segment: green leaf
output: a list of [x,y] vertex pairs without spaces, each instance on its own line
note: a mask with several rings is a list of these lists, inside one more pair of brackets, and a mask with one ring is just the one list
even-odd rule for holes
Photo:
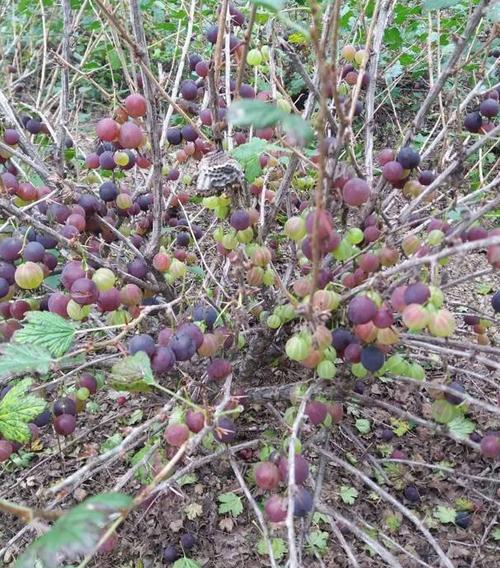
[[431,412],[433,417],[435,421],[441,424],[446,424],[450,423],[453,419],[461,415],[460,409],[446,400],[444,399],[439,399],[433,402]]
[[218,498],[220,504],[218,510],[220,514],[230,513],[234,517],[238,517],[242,513],[243,509],[241,498],[233,492],[229,492],[227,493],[221,494]]
[[295,138],[297,142],[302,144],[308,142],[312,137],[313,132],[309,123],[304,120],[301,116],[286,112],[273,103],[268,103],[258,100],[242,99],[235,102],[230,106],[229,113],[229,119],[234,126],[262,128],[281,124],[286,133]]
[[74,338],[76,331],[75,325],[58,315],[50,312],[31,311],[26,314],[24,327],[16,332],[14,339],[17,343],[35,345],[46,348],[50,352],[53,357],[62,357],[68,350]]
[[0,431],[4,438],[21,443],[29,441],[31,433],[28,424],[46,409],[46,402],[42,399],[36,396],[27,394],[27,390],[32,383],[31,379],[26,378],[20,381],[16,384],[8,391],[0,402]]
[[468,437],[475,429],[475,423],[461,415],[454,418],[448,423],[448,427],[449,431],[459,437],[464,439]]
[[455,5],[460,3],[461,0],[426,0],[423,5],[423,8],[427,10],[439,10],[445,8],[451,7]]
[[119,511],[126,508],[131,504],[132,500],[129,496],[119,493],[104,493],[88,499],[75,507],[55,522],[51,530],[33,542],[24,553],[16,561],[15,568],[57,568],[63,561],[70,562],[87,553],[95,547],[102,535],[102,531]]
[[100,449],[100,453],[104,453],[116,447],[123,441],[123,437],[118,433],[116,433],[109,437],[101,444]]
[[493,286],[492,283],[488,282],[481,282],[483,283],[478,283],[475,287],[476,292],[482,295],[487,295],[493,290]]
[[360,433],[365,434],[369,433],[371,428],[371,424],[369,420],[365,419],[357,419],[355,423],[356,428]]
[[173,568],[200,568],[200,564],[194,560],[186,557],[184,557],[179,559],[173,564]]
[[249,0],[258,7],[263,7],[273,12],[278,12],[282,10],[284,6],[283,0]]
[[142,351],[138,351],[135,355],[126,357],[112,366],[111,373],[111,379],[110,383],[112,387],[119,391],[138,392],[146,392],[150,390],[150,385],[155,383],[148,355]]
[[492,532],[492,536],[495,541],[500,541],[500,527],[496,527]]
[[311,531],[307,537],[307,547],[313,552],[321,555],[325,553],[327,549],[327,543],[329,535],[326,531],[314,530],[316,531]]
[[[280,538],[273,538],[271,541],[271,546],[273,553],[274,557],[277,561],[281,560],[287,551],[287,546],[284,540]],[[262,556],[268,555],[268,546],[266,540],[262,537],[257,543],[257,553]]]
[[243,167],[247,182],[251,183],[261,174],[262,170],[260,163],[260,155],[273,149],[280,149],[280,147],[271,144],[260,138],[255,137],[249,142],[238,146],[231,152],[232,156],[238,160]]
[[359,494],[359,492],[355,489],[357,488],[346,486],[341,486],[341,488],[339,494],[341,498],[344,503],[350,505],[354,504],[355,501]]
[[453,523],[456,517],[456,511],[454,508],[443,506],[438,506],[436,510],[434,511],[433,516],[439,520],[442,524],[446,524]]
[[41,374],[45,374],[49,371],[50,365],[53,361],[51,355],[46,349],[29,345],[20,345],[15,343],[11,343],[4,346],[3,353],[0,357],[0,376],[7,375],[14,375],[23,374],[28,371],[34,371]]

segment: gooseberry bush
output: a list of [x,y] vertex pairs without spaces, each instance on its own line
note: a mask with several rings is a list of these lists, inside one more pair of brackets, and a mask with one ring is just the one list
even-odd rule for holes
[[[204,533],[198,496],[205,493],[209,516],[228,513],[219,526],[230,533],[245,504],[253,565],[313,566],[319,557],[324,565],[454,566],[456,555],[447,533],[472,526],[480,540],[478,554],[463,560],[468,565],[495,565],[487,540],[500,538],[495,522],[495,468],[500,456],[498,314],[500,310],[499,156],[498,8],[492,0],[337,2],[262,0],[243,2],[116,2],[62,0],[62,8],[44,2],[43,27],[34,26],[25,6],[10,2],[15,28],[3,27],[0,102],[0,337],[0,451],[2,536],[0,558],[18,567],[78,565],[113,566],[141,559],[139,547],[157,563],[196,568],[206,546],[215,559],[223,557],[212,533]],[[147,517],[165,512],[164,542],[148,537]],[[224,478],[206,482],[200,471]],[[217,490],[227,491],[217,512]]]

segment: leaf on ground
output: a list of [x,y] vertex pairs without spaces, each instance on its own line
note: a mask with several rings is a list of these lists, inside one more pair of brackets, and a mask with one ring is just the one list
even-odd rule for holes
[[16,561],[15,568],[56,568],[64,562],[71,562],[92,550],[97,545],[104,529],[119,511],[126,508],[131,504],[132,500],[129,496],[119,493],[104,493],[88,499],[57,520],[48,532],[33,542],[23,554]]
[[49,371],[50,365],[53,360],[51,354],[45,349],[40,347],[36,347],[32,345],[23,345],[15,343],[11,343],[4,346],[3,353],[0,357],[0,376],[7,375],[16,375],[23,374],[29,371],[45,374]]
[[35,418],[45,410],[46,406],[46,402],[42,399],[34,395],[27,394],[28,389],[32,383],[31,379],[26,378],[20,381],[11,388],[0,401],[0,432],[4,438],[21,443],[27,442],[31,436],[30,430],[28,425]]
[[[283,557],[287,550],[287,546],[284,540],[280,538],[273,538],[271,541],[271,546],[275,560],[280,561]],[[268,556],[268,546],[267,541],[262,537],[257,543],[257,553],[262,556]]]
[[449,431],[457,436],[457,437],[465,439],[473,432],[475,431],[475,423],[468,419],[463,416],[457,416],[452,420],[448,423],[448,427]]
[[233,492],[230,492],[222,494],[218,497],[219,503],[219,508],[218,510],[220,514],[230,513],[233,517],[237,517],[241,514],[243,510],[243,506],[241,498]]
[[369,420],[367,419],[357,419],[355,423],[356,428],[360,433],[365,434],[369,433],[371,428],[371,424]]
[[340,490],[339,494],[343,502],[350,505],[354,504],[355,501],[359,494],[357,490],[353,487],[346,486],[342,486]]
[[200,568],[200,564],[194,560],[186,557],[184,557],[179,559],[173,564],[173,568]]
[[32,345],[43,347],[49,351],[53,357],[62,357],[69,349],[73,341],[76,331],[75,325],[58,315],[50,312],[31,311],[26,314],[23,328],[16,332],[14,338],[17,343]]
[[142,351],[138,351],[135,355],[126,357],[112,366],[111,373],[111,379],[110,383],[112,387],[119,391],[138,392],[146,392],[150,390],[150,385],[155,383],[148,355]]
[[436,509],[432,515],[439,520],[443,524],[455,523],[456,514],[456,510],[453,508],[440,505]]
[[186,515],[189,520],[193,520],[197,518],[197,517],[201,517],[203,513],[203,509],[201,505],[197,503],[191,503],[184,508],[184,511]]

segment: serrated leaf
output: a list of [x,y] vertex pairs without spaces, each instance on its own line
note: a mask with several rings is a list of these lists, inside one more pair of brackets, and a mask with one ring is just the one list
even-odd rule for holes
[[371,422],[367,419],[357,419],[355,423],[355,426],[358,431],[363,434],[370,432],[371,426]]
[[49,351],[53,357],[61,357],[67,352],[73,341],[76,331],[75,325],[58,315],[47,311],[31,311],[26,313],[24,327],[16,332],[14,338],[17,343],[35,345],[43,347]]
[[328,533],[324,531],[316,530],[315,531],[311,531],[307,537],[307,547],[311,549],[314,552],[320,554],[324,554],[327,549]]
[[200,568],[200,564],[194,560],[186,557],[184,557],[179,559],[173,564],[173,568]]
[[454,405],[444,399],[439,399],[434,401],[432,405],[431,412],[433,419],[437,422],[441,424],[447,424],[452,421],[456,417],[461,415],[460,409]]
[[468,419],[463,416],[457,416],[451,420],[448,424],[449,431],[453,433],[460,438],[467,438],[475,429],[475,423]]
[[33,371],[41,374],[45,374],[49,371],[50,365],[53,361],[52,357],[48,351],[44,348],[27,345],[22,345],[15,343],[9,343],[3,348],[3,353],[0,357],[0,376],[9,375],[16,375],[23,374],[29,371]]
[[243,510],[243,506],[241,498],[233,492],[229,492],[221,495],[218,498],[220,504],[218,510],[220,514],[230,513],[233,517],[237,517],[241,514]]
[[132,500],[129,496],[119,493],[105,493],[90,498],[75,507],[62,517],[56,521],[50,530],[31,544],[25,552],[16,561],[15,568],[55,568],[63,562],[70,562],[92,550],[98,542],[103,530],[120,510],[125,509],[131,504]]
[[310,125],[301,116],[286,112],[273,103],[268,103],[253,99],[242,99],[235,102],[230,106],[229,113],[229,119],[234,126],[263,128],[280,124],[288,135],[293,136],[300,143],[304,143],[311,139],[313,133]]
[[21,443],[27,442],[30,438],[30,430],[27,424],[42,413],[46,407],[46,402],[42,399],[36,396],[27,394],[28,389],[32,383],[31,379],[27,378],[18,382],[8,391],[0,402],[0,432],[4,438]]
[[116,433],[106,439],[101,445],[100,448],[101,453],[104,453],[116,447],[123,441],[123,437],[118,433]]
[[266,141],[257,137],[255,137],[247,143],[242,144],[236,147],[231,153],[232,156],[238,160],[243,167],[247,182],[251,183],[261,174],[262,170],[260,163],[260,156],[264,153],[273,150],[283,150],[280,146],[270,144]]
[[434,511],[433,516],[439,520],[443,524],[454,523],[456,516],[456,510],[450,507],[442,506],[438,506],[436,510]]
[[346,486],[341,486],[341,488],[339,494],[343,502],[350,505],[354,504],[355,501],[359,494],[359,492],[355,489],[357,488]]
[[185,507],[184,510],[188,519],[193,520],[197,518],[197,517],[201,517],[203,513],[203,509],[201,505],[197,503],[191,503]]
[[145,352],[140,351],[132,356],[128,356],[113,365],[111,371],[111,379],[110,383],[112,387],[119,391],[138,392],[148,392],[151,385],[155,383],[152,371],[149,357]]
[[426,0],[423,5],[423,8],[427,10],[438,10],[446,8],[451,7],[461,2],[461,0]]
[[[287,546],[284,540],[280,538],[273,538],[271,541],[271,546],[275,560],[280,561],[283,557],[287,551]],[[257,551],[259,555],[264,556],[268,555],[268,546],[266,540],[262,537],[257,543]]]
[[492,536],[495,541],[500,541],[500,527],[496,527],[492,532]]
[[192,472],[193,473],[188,473],[182,476],[177,480],[177,484],[181,487],[185,485],[188,485],[196,483],[198,479],[196,473]]

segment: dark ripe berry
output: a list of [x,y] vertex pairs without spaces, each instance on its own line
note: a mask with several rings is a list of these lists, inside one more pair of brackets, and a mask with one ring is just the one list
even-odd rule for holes
[[361,354],[361,363],[364,368],[371,372],[375,372],[382,368],[384,364],[385,357],[383,352],[377,347],[373,345],[368,345],[363,348]]
[[250,216],[246,210],[236,210],[231,214],[230,219],[230,223],[233,228],[237,230],[245,230],[250,226],[251,222]]
[[139,279],[144,279],[148,272],[148,266],[146,262],[140,259],[136,259],[127,264],[127,272],[133,276]]
[[395,155],[393,150],[389,148],[386,148],[381,151],[378,155],[377,159],[380,166],[382,167],[387,163],[394,160],[395,159]]
[[207,63],[203,61],[199,61],[196,65],[195,70],[196,74],[200,77],[204,78],[208,76],[209,71],[209,67]]
[[268,461],[257,464],[255,468],[255,478],[257,486],[262,489],[267,490],[272,490],[276,488],[279,484],[280,480],[280,476],[278,468],[276,465]]
[[467,314],[465,315],[464,316],[464,322],[466,325],[470,325],[473,326],[479,324],[480,320],[481,319],[477,316],[471,314]]
[[190,533],[186,533],[180,536],[180,543],[183,549],[188,550],[189,550],[194,547],[197,541],[194,535]]
[[[177,330],[178,334],[187,334],[192,339],[195,344],[196,350],[202,345],[204,337],[200,329],[197,325],[190,323],[185,323],[180,326]],[[160,336],[158,340],[160,343]]]
[[9,237],[0,241],[0,256],[3,260],[8,261],[13,261],[18,259],[20,255],[22,248],[23,244],[21,240],[13,237]]
[[404,293],[404,301],[406,305],[415,304],[424,304],[430,297],[430,291],[427,285],[421,282],[417,282],[408,286],[407,287]]
[[338,328],[332,331],[332,344],[335,349],[339,352],[343,352],[347,347],[350,344],[354,341],[354,337],[352,333],[347,330],[340,328]]
[[199,136],[199,132],[191,125],[186,125],[181,129],[183,139],[189,142],[194,142]]
[[85,160],[85,164],[87,168],[92,169],[96,169],[98,168],[100,164],[99,155],[96,153],[91,153],[86,156]]
[[9,193],[11,193],[15,192],[18,188],[19,185],[16,177],[12,174],[8,172],[5,172],[0,175],[0,180],[7,191],[8,189]]
[[127,306],[136,306],[141,304],[142,300],[142,291],[137,285],[133,284],[126,284],[120,291],[120,299],[123,304]]
[[189,233],[185,232],[181,232],[177,234],[176,239],[176,244],[177,246],[186,247],[189,245],[190,241],[190,237]]
[[233,421],[226,417],[222,417],[216,422],[216,427],[214,431],[215,436],[218,441],[225,443],[229,443],[234,441],[237,436],[236,431],[236,427]]
[[231,18],[231,22],[236,26],[241,27],[244,25],[245,21],[245,16],[234,6],[230,4],[229,7],[229,11]]
[[456,515],[455,520],[455,524],[460,527],[464,529],[467,529],[471,523],[472,517],[470,513],[466,511],[459,511]]
[[482,455],[488,458],[497,460],[500,456],[500,436],[494,434],[490,434],[483,437],[481,441],[480,447]]
[[348,309],[348,317],[351,322],[355,324],[362,324],[367,323],[373,319],[377,312],[377,308],[374,302],[366,296],[357,296],[350,301]]
[[409,485],[405,487],[404,491],[404,495],[406,499],[412,503],[416,503],[420,501],[420,495],[416,487],[412,485]]
[[401,450],[396,449],[391,453],[390,458],[396,460],[405,460],[408,458],[407,457],[406,453]]
[[54,428],[58,435],[67,436],[74,432],[76,425],[76,419],[74,415],[70,414],[61,414],[54,419]]
[[312,511],[313,505],[313,497],[311,493],[303,487],[298,487],[293,501],[294,505],[294,516],[301,518],[306,516]]
[[151,364],[152,370],[157,374],[162,374],[166,373],[172,369],[175,365],[176,359],[174,352],[168,347],[159,347],[155,352],[152,357]]
[[446,392],[444,394],[446,400],[452,404],[457,405],[461,403],[464,399],[459,395],[465,393],[465,389],[464,386],[457,382],[454,381],[447,386],[458,394]]
[[0,463],[3,462],[7,461],[10,457],[14,450],[14,446],[9,441],[5,440],[0,440]]
[[80,388],[87,388],[90,394],[95,394],[97,390],[98,385],[96,380],[94,376],[89,373],[85,372],[80,375],[78,383]]
[[173,145],[179,145],[182,140],[182,133],[180,128],[168,128],[166,137],[168,142]]
[[490,118],[495,117],[498,113],[500,109],[500,105],[497,100],[492,98],[488,98],[481,102],[480,107],[480,113],[484,116]]
[[352,206],[359,206],[365,203],[369,199],[370,195],[370,189],[367,183],[363,180],[359,178],[352,178],[345,184],[342,190],[343,199],[347,205]]
[[373,253],[366,253],[360,257],[359,264],[362,270],[367,273],[375,272],[380,267],[380,261],[378,255]]
[[99,163],[101,168],[105,170],[113,170],[116,168],[116,164],[114,160],[114,156],[113,152],[105,151],[99,157]]
[[19,142],[20,136],[18,132],[16,130],[12,129],[6,129],[3,136],[4,140],[5,143],[9,145],[15,145]]
[[394,435],[393,431],[389,428],[385,428],[380,430],[379,435],[380,435],[380,439],[385,442],[389,442],[393,439]]
[[144,134],[140,127],[135,124],[131,122],[127,122],[121,126],[119,134],[118,140],[123,149],[132,149],[137,148],[143,144],[144,140]]
[[430,170],[422,170],[419,175],[418,179],[419,183],[425,186],[427,186],[431,184],[435,179],[436,178],[436,174]]
[[[295,483],[299,485],[303,484],[307,479],[309,472],[309,465],[306,459],[300,454],[295,454]],[[288,456],[281,456],[278,463],[278,467],[281,481],[288,482]]]
[[166,429],[164,435],[166,442],[171,445],[175,447],[179,447],[183,444],[188,440],[190,433],[188,427],[184,424],[170,424]]
[[9,282],[5,279],[0,277],[0,298],[4,298],[9,293],[10,287]]
[[115,288],[111,288],[111,289],[100,292],[99,293],[97,301],[97,308],[103,312],[112,312],[118,309],[121,303],[121,296],[120,291]]
[[482,118],[480,112],[471,112],[465,116],[464,122],[464,126],[466,130],[472,133],[478,133],[482,126]]
[[226,378],[232,371],[232,366],[230,362],[224,359],[216,358],[211,362],[207,368],[207,373],[210,379],[220,381]]
[[23,300],[17,300],[11,305],[10,310],[11,314],[14,319],[21,320],[23,319],[25,313],[31,309],[31,307],[29,303]]
[[130,116],[136,118],[144,116],[146,113],[146,100],[142,95],[138,94],[131,94],[124,100],[124,105],[127,112]]
[[71,299],[80,305],[89,305],[97,302],[99,292],[95,283],[91,279],[87,278],[80,278],[73,282],[70,289],[71,295]]
[[0,277],[5,279],[10,285],[14,284],[15,280],[15,270],[16,270],[14,265],[8,262],[0,261]]
[[500,311],[500,291],[498,291],[492,296],[491,300],[491,304],[493,309],[496,313],[499,313]]
[[318,425],[322,423],[325,419],[327,414],[327,405],[319,401],[310,401],[306,406],[305,413],[308,418],[313,425]]
[[353,363],[359,363],[361,359],[361,355],[362,347],[359,343],[352,343],[347,346],[343,352],[343,357],[346,362]]
[[162,552],[164,562],[168,563],[172,563],[176,561],[180,556],[180,553],[178,549],[173,545],[169,545],[163,549],[163,554]]
[[196,345],[191,336],[186,333],[177,333],[171,340],[168,345],[173,351],[177,361],[184,361],[188,360],[192,358],[196,352]]
[[182,97],[187,100],[193,101],[197,98],[198,94],[198,89],[196,83],[192,80],[185,80],[181,85],[181,89],[180,89]]
[[204,109],[200,111],[199,116],[201,121],[203,125],[207,126],[211,126],[213,121],[211,109]]
[[147,355],[152,356],[155,350],[155,344],[154,340],[150,335],[144,334],[140,334],[131,338],[128,344],[128,352],[132,355],[140,351],[144,351]]
[[45,249],[42,244],[35,241],[36,242],[30,242],[26,244],[22,253],[24,260],[35,262],[42,262],[45,254]]
[[198,305],[194,308],[192,313],[192,317],[194,321],[203,321],[207,326],[209,330],[213,328],[213,326],[217,319],[218,315],[217,311],[213,307],[209,306]]
[[196,54],[193,54],[189,55],[189,66],[191,71],[194,71],[196,67],[197,64],[201,61],[202,61],[202,57],[200,55]]
[[245,83],[242,83],[240,89],[240,93],[239,93],[242,98],[247,98],[251,99],[255,98],[255,91],[252,86]]
[[287,500],[277,495],[271,495],[267,500],[264,506],[264,511],[267,518],[270,522],[276,523],[281,522],[285,520],[287,515]]
[[26,129],[32,134],[38,134],[42,129],[42,123],[39,121],[35,119],[31,119],[27,121],[26,125]]
[[420,157],[419,153],[410,147],[403,147],[399,152],[397,156],[397,160],[401,165],[404,169],[408,169],[410,170],[415,168],[419,165],[420,161]]
[[37,416],[33,421],[34,424],[39,427],[43,427],[50,423],[52,419],[52,414],[48,409]]
[[382,173],[384,178],[391,183],[396,183],[400,181],[403,177],[404,169],[402,165],[397,161],[389,161],[384,165],[382,169]]
[[373,320],[374,325],[379,329],[383,329],[391,327],[393,323],[393,316],[391,312],[387,306],[383,306],[378,309],[376,314]]
[[191,432],[196,433],[200,432],[203,428],[205,424],[205,417],[203,413],[198,411],[194,411],[190,409],[186,412],[185,419],[186,424]]
[[65,414],[72,415],[76,415],[76,405],[75,401],[71,398],[67,397],[64,397],[59,399],[54,402],[53,411],[54,415],[57,416]]
[[100,186],[99,190],[99,194],[101,198],[104,202],[110,202],[115,200],[118,194],[118,190],[115,184],[110,181],[106,181]]

